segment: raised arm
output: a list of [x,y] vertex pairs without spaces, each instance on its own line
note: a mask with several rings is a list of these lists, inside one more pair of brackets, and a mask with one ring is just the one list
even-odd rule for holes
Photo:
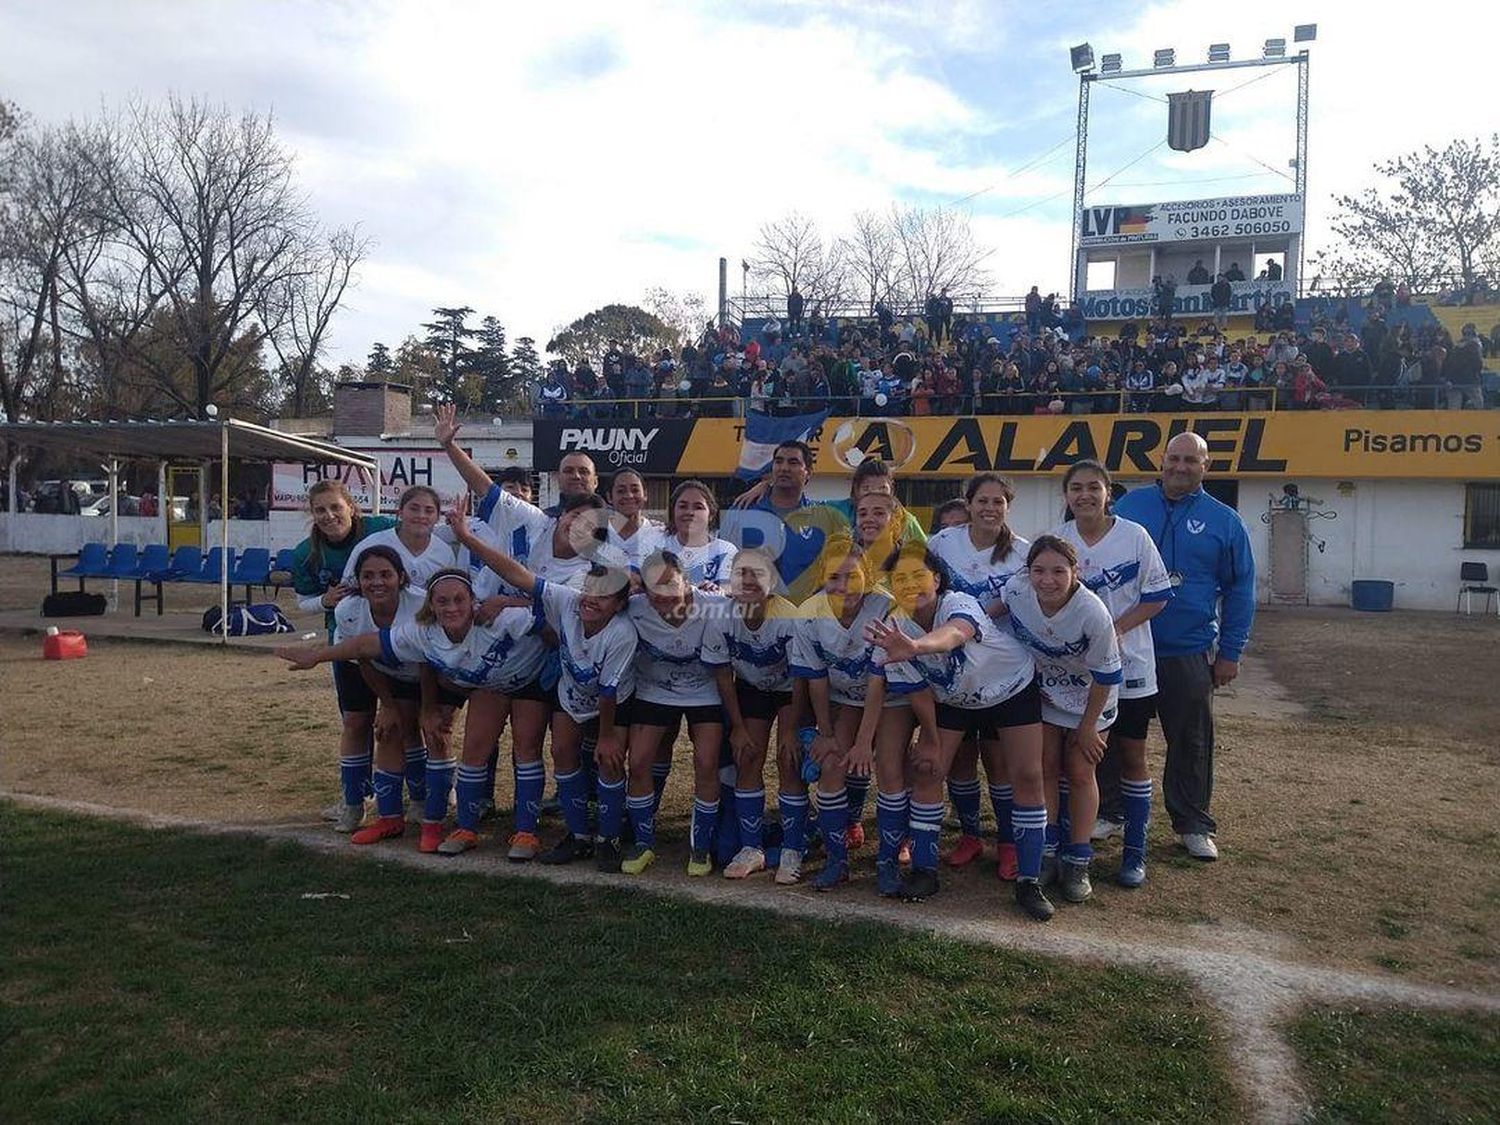
[[456,419],[456,405],[450,403],[437,406],[434,410],[434,436],[471,491],[482,497],[488,492],[493,483],[486,472],[456,444],[456,439],[460,426]]
[[537,576],[521,563],[506,555],[474,534],[468,523],[469,496],[461,495],[455,501],[446,516],[448,526],[456,541],[469,549],[472,555],[482,560],[490,569],[519,590],[527,591],[536,589]]
[[321,663],[375,659],[382,655],[380,633],[368,633],[345,640],[333,645],[313,646],[288,646],[275,648],[275,655],[289,662],[295,670],[309,670]]

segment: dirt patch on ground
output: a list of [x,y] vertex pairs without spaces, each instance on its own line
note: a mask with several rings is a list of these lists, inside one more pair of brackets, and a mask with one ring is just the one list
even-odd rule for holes
[[[1120,933],[1392,973],[1405,979],[1500,989],[1495,925],[1500,909],[1500,835],[1477,815],[1500,790],[1500,756],[1488,738],[1500,717],[1500,621],[1439,615],[1281,609],[1262,612],[1245,678],[1221,704],[1215,802],[1223,859],[1202,865],[1182,854],[1159,807],[1152,832],[1150,882],[1134,893],[1108,883],[1118,857],[1118,840],[1101,848],[1094,901],[1062,910],[1055,926],[1101,937]],[[44,663],[38,638],[0,637],[0,677],[6,688],[6,752],[0,762],[0,788],[231,823],[309,821],[335,796],[337,718],[327,671],[293,674],[268,655],[98,640],[83,662]],[[1012,908],[987,862],[945,877],[945,892],[922,909],[980,922]],[[686,751],[680,748],[664,808],[667,855],[651,877],[676,880],[690,797]],[[844,895],[863,903],[874,892],[871,856],[867,848]],[[15,560],[0,560],[0,576],[10,579]],[[510,791],[507,768],[501,776],[502,803]]]

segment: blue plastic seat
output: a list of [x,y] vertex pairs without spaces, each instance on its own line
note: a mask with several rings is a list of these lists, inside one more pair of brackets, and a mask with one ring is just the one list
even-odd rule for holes
[[127,576],[134,579],[148,579],[154,574],[168,570],[171,564],[170,550],[166,544],[149,544],[142,549],[133,572]]
[[58,572],[58,577],[74,577],[78,578],[99,577],[109,577],[109,550],[104,543],[85,543],[81,549],[74,566]]
[[133,576],[138,564],[139,551],[136,545],[131,543],[120,543],[111,548],[109,555],[108,570],[108,577],[127,579]]
[[[219,584],[223,576],[224,555],[222,547],[213,547],[204,555],[202,567],[198,575],[185,577],[182,581],[204,584]],[[233,572],[236,554],[235,549],[230,547],[228,555],[229,574]]]
[[162,582],[179,582],[189,580],[189,576],[195,576],[200,573],[203,567],[203,558],[201,548],[195,545],[181,545],[173,552],[169,565],[165,570],[150,576],[153,581]]
[[266,548],[246,548],[241,552],[230,573],[230,585],[241,585],[245,587],[247,603],[251,600],[251,586],[267,587],[270,581],[271,565],[270,551]]
[[292,572],[295,567],[295,548],[283,548],[278,551],[272,570],[277,571]]

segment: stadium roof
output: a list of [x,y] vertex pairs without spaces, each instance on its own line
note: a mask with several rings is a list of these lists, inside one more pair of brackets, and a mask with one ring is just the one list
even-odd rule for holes
[[374,456],[316,439],[282,432],[237,419],[205,421],[126,422],[0,423],[0,437],[28,447],[51,449],[95,459],[132,459],[197,461],[220,458],[226,437],[231,458],[238,460],[265,461],[318,461],[347,464],[376,470]]

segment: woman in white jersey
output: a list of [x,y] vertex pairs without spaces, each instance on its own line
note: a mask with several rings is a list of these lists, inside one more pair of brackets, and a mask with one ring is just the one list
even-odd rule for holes
[[[594,565],[579,589],[542,578],[465,526],[454,530],[459,539],[512,587],[529,592],[536,608],[556,635],[559,667],[555,708],[551,713],[552,755],[567,834],[540,859],[556,866],[593,856],[600,871],[618,872],[621,858],[619,839],[625,800],[625,737],[628,721],[628,704],[633,694],[637,636],[624,611],[631,593],[626,571]],[[585,741],[596,746],[599,831],[597,842],[589,831],[588,816],[589,780],[583,767],[582,752]]]
[[775,722],[778,748],[778,802],[784,834],[776,879],[781,884],[797,883],[806,846],[807,801],[806,784],[801,777],[796,724],[805,689],[794,694],[789,665],[790,647],[800,621],[797,607],[773,592],[778,578],[773,557],[763,548],[748,548],[737,553],[731,578],[731,611],[714,619],[704,637],[703,661],[713,670],[728,724],[728,741],[733,754],[737,781],[734,793],[740,848],[723,870],[728,879],[742,879],[766,868],[763,826],[765,795],[761,780]]
[[1060,842],[1061,864],[1053,866],[1064,898],[1077,904],[1091,895],[1088,867],[1092,854],[1090,836],[1099,801],[1094,770],[1106,746],[1108,730],[1116,716],[1118,686],[1122,679],[1120,652],[1111,611],[1080,582],[1076,549],[1069,541],[1045,534],[1032,543],[1027,556],[1027,572],[1012,579],[1003,594],[1013,632],[1033,652],[1042,686],[1043,756],[1049,816],[1060,806],[1056,779],[1065,772],[1069,785],[1071,822],[1068,842]]
[[912,771],[911,824],[913,843],[912,869],[899,885],[899,896],[918,901],[937,892],[937,840],[943,812],[943,782],[957,750],[965,740],[978,739],[988,758],[1003,757],[1015,789],[1013,821],[1018,853],[1017,902],[1028,915],[1043,922],[1054,912],[1039,885],[1046,815],[1043,788],[1041,700],[1032,654],[1017,641],[1006,622],[993,620],[972,596],[949,589],[945,568],[933,553],[911,545],[887,561],[888,580],[902,612],[872,626],[869,633],[888,659],[916,670],[936,697],[936,746],[919,741]]
[[[377,820],[352,834],[351,842],[362,845],[402,835],[405,827],[402,805],[403,778],[415,805],[426,805],[426,755],[419,722],[421,696],[419,664],[409,662],[389,664],[374,660],[355,664],[362,688],[356,710],[376,713],[373,726],[375,742],[373,783]],[[342,599],[334,609],[333,643],[410,623],[424,601],[424,591],[410,586],[402,554],[389,545],[358,547],[351,561],[360,594]],[[446,811],[447,793],[442,794],[442,808]]]
[[1116,882],[1127,888],[1139,887],[1145,880],[1145,848],[1153,785],[1146,761],[1146,739],[1155,704],[1156,685],[1155,662],[1150,621],[1173,595],[1170,578],[1150,533],[1139,524],[1117,517],[1110,511],[1111,481],[1108,471],[1097,461],[1083,460],[1069,467],[1063,478],[1064,496],[1072,518],[1053,533],[1076,546],[1081,581],[1109,607],[1120,642],[1123,673],[1116,719],[1111,731],[1111,743],[1120,753],[1121,798],[1125,814],[1124,847]]
[[644,478],[635,469],[620,469],[613,477],[607,494],[610,507],[608,541],[613,556],[598,560],[612,566],[625,566],[638,572],[641,560],[662,533],[662,525],[646,516],[647,493]]
[[[400,496],[397,508],[397,526],[377,532],[365,539],[360,546],[381,545],[391,547],[401,555],[410,584],[417,589],[424,589],[429,578],[438,571],[455,566],[454,552],[451,545],[433,534],[441,519],[441,501],[436,491],[424,485],[415,485],[406,489]],[[343,582],[352,586],[355,581],[356,553],[351,555],[343,574]]]
[[720,755],[724,732],[723,715],[714,674],[704,662],[705,636],[714,617],[728,612],[727,598],[691,586],[680,561],[670,552],[654,552],[642,561],[640,576],[645,590],[632,596],[626,611],[639,636],[634,664],[635,682],[628,747],[628,786],[626,803],[635,842],[620,864],[622,873],[641,875],[655,860],[655,817],[659,800],[652,770],[659,760],[664,735],[681,721],[686,723],[693,748],[694,792],[688,875],[703,876],[712,873],[712,849],[720,806]]
[[[866,635],[866,627],[888,615],[895,604],[889,594],[877,588],[858,547],[849,538],[835,537],[826,544],[822,556],[823,590],[800,606],[801,617],[791,648],[791,675],[805,681],[817,732],[808,752],[819,765],[817,821],[828,860],[811,882],[814,888],[827,891],[847,880],[847,838],[850,825],[846,780],[851,774],[866,780],[878,761],[898,772],[911,738],[914,721],[905,693],[922,686],[913,679],[892,677],[892,683],[875,674],[875,646]],[[901,788],[901,782],[890,781],[892,789]]]
[[659,536],[642,535],[642,547],[636,566],[654,551],[669,553],[678,559],[690,585],[711,592],[727,592],[734,558],[737,548],[727,540],[717,537],[711,529],[717,520],[718,506],[710,488],[699,480],[686,480],[674,487],[669,501],[667,521]]
[[[1004,614],[1000,593],[1013,575],[1024,571],[1028,542],[1011,531],[1008,522],[1009,506],[1015,495],[1010,483],[996,473],[977,473],[967,482],[964,495],[970,517],[967,524],[938,531],[928,542],[935,556],[943,562],[951,590],[972,596],[991,617]],[[979,745],[968,739],[959,747],[949,773],[948,792],[960,822],[962,836],[946,859],[950,866],[962,867],[981,857],[983,849],[979,834],[980,792],[978,777]],[[1017,879],[1018,861],[1011,816],[1014,794],[1003,756],[993,749],[983,757],[990,799],[997,825],[997,876],[1006,882]]]
[[[537,680],[545,654],[532,609],[504,608],[489,626],[475,622],[476,602],[470,572],[454,568],[431,576],[423,605],[412,623],[353,638],[328,647],[278,649],[276,653],[301,670],[329,660],[381,659],[384,663],[423,663],[422,728],[428,751],[428,808],[423,820],[419,851],[458,855],[477,846],[477,827],[485,790],[485,763],[505,717],[504,696],[511,696],[519,747],[524,740],[520,729],[539,712],[545,727],[546,703],[522,707],[519,691]],[[457,827],[445,838],[442,834],[442,816],[433,809],[434,791],[443,793],[444,807],[449,787],[457,788]],[[461,767],[453,760],[449,744],[454,714],[466,701],[468,711],[463,738]],[[539,746],[539,741],[529,734],[525,740]]]

